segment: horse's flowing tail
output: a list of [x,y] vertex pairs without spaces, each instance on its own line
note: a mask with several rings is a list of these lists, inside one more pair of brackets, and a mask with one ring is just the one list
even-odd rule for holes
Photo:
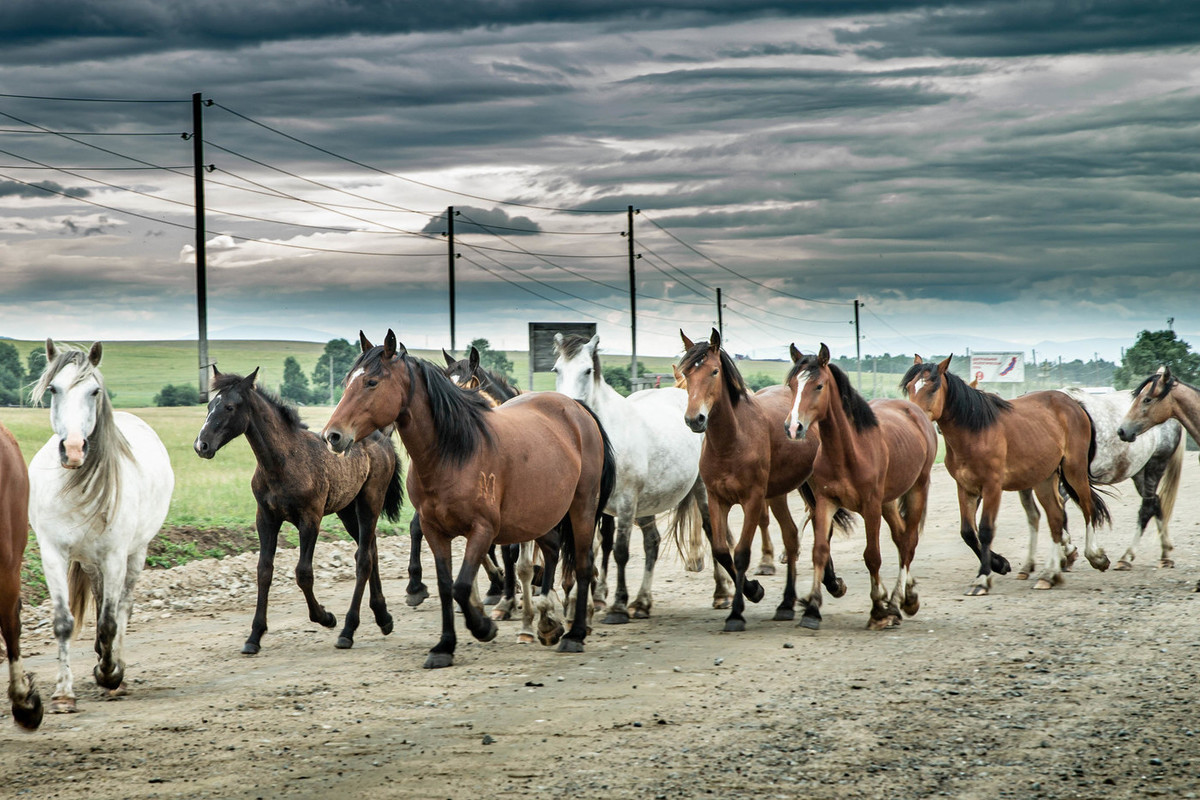
[[[853,515],[845,509],[839,507],[833,516],[833,528],[839,530],[845,535],[852,533],[854,524]],[[815,493],[806,481],[798,489],[811,515],[816,505]]]
[[403,479],[403,471],[401,461],[389,439],[395,461],[395,467],[386,489],[383,508],[383,512],[386,518],[392,522],[398,521],[404,500]]
[[92,588],[90,578],[78,561],[72,561],[68,571],[68,594],[70,611],[74,618],[73,639],[77,639],[85,621],[92,597]]
[[[1087,490],[1090,495],[1093,511],[1091,519],[1086,522],[1093,527],[1098,527],[1103,524],[1111,524],[1111,515],[1101,495],[1097,490],[1094,477],[1091,469],[1091,463],[1097,449],[1096,432],[1094,421],[1087,409],[1080,405],[1088,419],[1090,430],[1090,437],[1088,451],[1087,474]],[[1059,482],[1072,501],[1082,509],[1079,496],[1076,487],[1071,486],[1069,481],[1064,479]]]
[[1166,465],[1163,475],[1158,487],[1159,510],[1161,523],[1166,526],[1171,518],[1178,491],[1185,454],[1187,438],[1186,432],[1182,432],[1179,443]]
[[669,534],[685,564],[685,569],[692,569],[689,564],[701,564],[692,571],[698,571],[703,568],[703,550],[705,542],[703,530],[703,520],[695,489],[688,492],[675,509]]

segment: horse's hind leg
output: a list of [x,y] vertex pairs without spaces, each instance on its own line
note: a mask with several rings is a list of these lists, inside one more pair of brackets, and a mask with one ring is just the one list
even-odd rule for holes
[[486,642],[495,638],[497,630],[495,623],[472,602],[472,593],[475,588],[475,580],[481,562],[486,556],[488,548],[494,536],[494,532],[476,526],[467,535],[467,541],[462,564],[453,586],[453,595],[463,614],[466,627],[477,640]]
[[[519,546],[515,545],[501,545],[504,573],[504,597],[493,608],[491,614],[492,619],[500,621],[510,620],[516,604],[516,566],[520,555]],[[514,549],[518,550],[514,556]]]
[[434,558],[440,604],[442,627],[442,634],[437,644],[431,649],[423,666],[427,669],[447,667],[452,666],[456,643],[453,590],[449,541],[444,537],[437,535],[428,538],[429,546]]
[[1063,582],[1062,571],[1066,563],[1066,552],[1063,539],[1063,530],[1066,517],[1065,509],[1061,504],[1057,489],[1058,479],[1057,473],[1036,486],[1034,490],[1038,500],[1045,510],[1052,541],[1050,555],[1045,567],[1039,576],[1034,588],[1040,590],[1049,589]]
[[550,646],[557,644],[566,630],[562,621],[555,616],[553,599],[554,579],[558,564],[562,542],[562,531],[561,526],[536,541],[543,558],[543,570],[541,578],[541,590],[537,605],[538,613],[537,636],[543,645]]
[[603,513],[597,534],[600,547],[600,566],[596,573],[595,581],[592,592],[592,601],[595,610],[603,609],[607,604],[607,575],[610,558],[613,554],[616,525],[616,519],[611,515]]
[[653,606],[652,585],[661,540],[661,536],[653,516],[637,518],[636,522],[643,532],[644,556],[644,569],[641,586],[637,595],[633,602],[629,604],[629,609],[634,618],[642,619],[649,618]]
[[496,546],[492,545],[482,561],[483,566],[489,578],[489,587],[483,601],[483,605],[494,605],[500,601],[504,595],[506,580],[506,575],[497,562],[495,556]]
[[429,595],[428,587],[422,582],[422,568],[420,558],[422,531],[419,514],[414,514],[410,524],[409,533],[410,537],[409,578],[407,589],[406,604],[411,607],[419,606]]
[[319,527],[320,517],[314,519],[305,519],[298,525],[299,537],[299,552],[295,575],[297,584],[303,592],[308,607],[310,620],[327,628],[336,626],[336,617],[318,602],[313,591],[314,575],[312,564]]
[[355,569],[355,584],[350,605],[345,616],[343,629],[335,644],[338,649],[350,649],[353,645],[354,635],[360,623],[360,607],[365,585],[370,585],[370,604],[376,621],[385,636],[393,630],[393,620],[387,611],[378,572],[378,555],[375,528],[377,514],[365,498],[358,498],[353,505],[337,513],[357,542]]
[[4,580],[0,580],[0,626],[6,650],[9,670],[9,681],[8,694],[14,719],[19,726],[27,730],[36,730],[42,722],[44,711],[40,696],[33,685],[32,675],[25,672],[21,656],[20,644],[21,624],[20,615],[21,607],[19,570],[15,565]]
[[251,631],[241,650],[242,654],[251,655],[256,654],[260,651],[262,635],[268,630],[267,620],[268,595],[272,583],[278,535],[281,525],[281,520],[259,508],[256,519],[256,525],[260,543],[256,575],[257,587],[256,609],[252,620]]
[[[780,605],[776,609],[773,619],[777,621],[787,621],[795,618],[796,593],[795,589],[797,557],[800,543],[799,531],[788,509],[786,494],[768,499],[768,504],[780,527],[782,540],[785,552],[786,580]],[[770,573],[763,573],[761,567],[756,574],[774,574]],[[760,529],[766,529],[760,521]]]
[[[713,541],[713,529],[707,491],[699,477],[693,490],[700,513],[703,533],[709,544],[710,551],[713,555],[713,570],[715,585],[712,605],[713,609],[722,609],[731,607],[734,591],[732,575],[718,562],[715,556],[716,551]],[[728,537],[726,549],[728,551]]]
[[1162,547],[1162,559],[1168,562],[1171,549],[1169,536],[1165,535],[1165,522],[1162,518],[1162,509],[1155,489],[1162,476],[1162,466],[1152,458],[1140,472],[1131,477],[1142,500],[1139,510],[1138,521],[1133,538],[1125,552],[1113,568],[1122,571],[1130,570],[1135,557],[1135,552],[1146,527],[1152,519],[1157,519]]
[[629,557],[629,547],[634,511],[632,503],[625,500],[619,510],[616,519],[616,532],[613,545],[613,555],[616,567],[617,578],[613,601],[606,616],[601,620],[605,624],[624,624],[629,622],[630,618],[628,607],[628,592],[625,572]]
[[522,625],[517,638],[519,644],[532,644],[537,640],[533,629],[534,611],[532,596],[533,592],[532,586],[534,573],[535,542],[531,541],[519,544],[519,556],[514,566],[514,570],[521,585]]
[[1018,491],[1021,504],[1025,512],[1029,531],[1027,553],[1026,559],[1016,575],[1017,580],[1026,580],[1036,569],[1036,553],[1038,534],[1038,528],[1041,516],[1036,503],[1031,489]]

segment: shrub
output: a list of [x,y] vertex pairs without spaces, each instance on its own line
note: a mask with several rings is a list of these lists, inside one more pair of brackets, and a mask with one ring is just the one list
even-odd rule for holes
[[156,406],[165,407],[196,405],[200,403],[199,390],[193,385],[168,385],[163,387],[161,391],[153,399]]

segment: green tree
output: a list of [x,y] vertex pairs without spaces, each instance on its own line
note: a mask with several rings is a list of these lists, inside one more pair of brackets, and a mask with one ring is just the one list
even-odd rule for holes
[[0,341],[0,405],[17,405],[21,403],[22,395],[22,387],[25,381],[25,375],[18,349],[9,342]]
[[[630,377],[630,368],[626,365],[608,365],[602,367],[602,374],[606,383],[623,396],[628,396],[632,391],[632,385]],[[639,375],[645,375],[647,371],[644,364],[639,361],[637,365]]]
[[751,392],[756,392],[761,389],[770,386],[782,384],[782,379],[775,378],[768,374],[762,372],[758,372],[744,376],[744,382]]
[[470,343],[468,347],[475,347],[480,355],[480,364],[483,368],[491,370],[504,377],[515,386],[515,378],[513,374],[513,364],[503,351],[491,350],[489,341],[484,338],[477,338]]
[[196,386],[189,384],[179,385],[167,384],[153,399],[155,405],[161,407],[170,407],[195,405],[200,402],[199,392]]
[[1131,388],[1158,369],[1162,365],[1169,366],[1173,375],[1185,382],[1193,383],[1200,379],[1200,353],[1193,353],[1187,343],[1177,338],[1173,330],[1148,331],[1143,329],[1134,345],[1126,350],[1121,364],[1113,374],[1114,385],[1118,388]]
[[301,404],[309,402],[311,398],[308,379],[295,357],[289,356],[285,359],[281,391],[281,395],[284,400]]
[[[30,382],[36,381],[45,369],[47,363],[44,347],[36,347],[29,352],[27,359],[27,369],[26,373]],[[31,397],[32,385],[30,385],[25,393],[26,402],[33,406],[35,398]],[[48,402],[46,398],[43,398],[43,403]]]
[[332,380],[334,404],[340,399],[343,391],[343,381],[354,361],[361,351],[345,339],[333,339],[328,342],[311,375],[312,387],[312,399],[314,403],[327,403],[330,397],[329,388]]

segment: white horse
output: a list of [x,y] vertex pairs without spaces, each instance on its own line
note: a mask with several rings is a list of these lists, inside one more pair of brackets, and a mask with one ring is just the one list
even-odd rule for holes
[[[613,548],[617,579],[614,601],[603,621],[609,624],[628,623],[631,611],[635,618],[649,618],[653,603],[651,588],[660,539],[654,515],[675,510],[675,539],[680,543],[681,527],[686,525],[694,531],[697,517],[701,517],[703,530],[711,538],[704,485],[699,476],[699,460],[704,437],[693,432],[682,422],[687,403],[687,393],[677,388],[648,389],[623,397],[604,381],[598,355],[599,335],[586,339],[580,336],[556,334],[554,347],[557,357],[554,368],[557,390],[589,406],[607,431],[616,456],[617,472],[616,484],[605,511],[617,520]],[[633,602],[629,603],[624,569],[628,561],[631,528],[635,520],[643,533],[645,564],[640,590]],[[717,585],[713,606],[720,607],[732,594],[729,577],[720,566],[715,566]],[[604,570],[599,571],[593,596],[603,598],[607,592]]]
[[[1121,391],[1094,394],[1073,388],[1060,390],[1080,403],[1092,419],[1097,447],[1088,464],[1094,484],[1115,485],[1127,479],[1132,480],[1142,500],[1136,529],[1127,550],[1114,566],[1115,570],[1130,570],[1135,557],[1135,551],[1150,520],[1156,520],[1161,548],[1160,567],[1174,567],[1171,555],[1173,548],[1169,533],[1169,524],[1180,481],[1185,445],[1180,424],[1174,419],[1150,430],[1133,442],[1122,441],[1117,433],[1130,403],[1130,393]],[[1029,490],[1019,493],[1029,527],[1028,557],[1016,576],[1023,580],[1034,572],[1040,514]],[[1076,559],[1076,549],[1067,539],[1064,543],[1068,552],[1066,567]]]
[[77,625],[82,625],[91,593],[97,604],[96,665],[93,672],[97,684],[114,695],[124,693],[124,636],[132,607],[133,589],[145,561],[147,547],[166,517],[175,480],[167,451],[151,427],[131,413],[114,413],[98,368],[103,350],[98,342],[87,352],[68,346],[57,348],[49,338],[46,343],[47,367],[34,388],[34,398],[50,391],[52,436],[30,462],[30,522],[39,543],[46,582],[54,609],[54,629],[58,644],[59,675],[49,710],[60,713],[76,710],[70,661],[70,644]]

